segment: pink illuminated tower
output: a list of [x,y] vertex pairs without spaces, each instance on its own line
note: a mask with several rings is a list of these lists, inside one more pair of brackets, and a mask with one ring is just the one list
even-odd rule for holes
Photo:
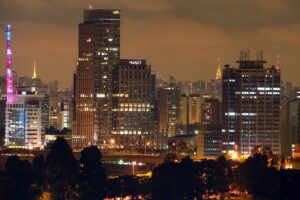
[[7,102],[13,102],[14,99],[13,94],[13,76],[12,63],[12,59],[11,42],[11,26],[9,25],[7,25],[6,30],[7,49],[7,54],[6,58],[7,68]]

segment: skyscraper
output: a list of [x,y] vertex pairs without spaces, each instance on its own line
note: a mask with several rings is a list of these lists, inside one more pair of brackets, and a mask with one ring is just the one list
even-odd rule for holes
[[73,146],[84,147],[90,144],[98,144],[105,143],[111,134],[112,122],[112,74],[113,66],[118,63],[120,55],[120,10],[100,9],[90,9],[84,11],[84,22],[79,25],[79,47],[76,74],[75,84],[74,88],[76,89],[75,94],[76,111],[73,132]]
[[265,62],[262,57],[262,52],[259,52],[257,60],[250,60],[250,54],[247,52],[242,52],[239,61],[239,68],[233,68],[227,65],[223,68],[222,79],[222,102],[222,137],[223,153],[236,150],[243,155],[250,155],[255,148],[268,148],[272,150],[274,154],[279,154],[279,138],[280,92],[280,69],[278,69],[273,66],[269,68],[264,68]]
[[112,139],[117,147],[129,149],[144,148],[147,143],[153,145],[152,141],[154,136],[155,127],[152,122],[153,116],[153,112],[152,111],[154,94],[152,86],[156,86],[151,82],[156,79],[151,77],[151,66],[146,64],[146,60],[121,59],[119,64],[115,66],[113,73],[113,78],[114,82],[113,87],[113,102]]

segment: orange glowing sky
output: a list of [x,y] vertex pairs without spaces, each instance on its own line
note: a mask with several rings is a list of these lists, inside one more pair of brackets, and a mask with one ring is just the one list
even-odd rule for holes
[[116,8],[121,9],[121,58],[146,58],[148,63],[152,65],[153,70],[159,71],[160,78],[166,78],[170,75],[174,75],[178,80],[206,80],[215,76],[217,64],[217,57],[221,57],[221,63],[234,65],[241,49],[252,49],[252,57],[255,58],[257,49],[263,49],[269,66],[275,64],[275,56],[278,51],[281,58],[282,78],[300,86],[299,74],[300,52],[300,0],[254,0],[250,1],[232,0],[107,0],[99,1],[81,0],[0,0],[0,57],[0,73],[4,75],[5,63],[5,37],[4,30],[6,24],[11,23],[13,30],[13,64],[19,76],[31,76],[33,68],[33,61],[36,60],[38,76],[45,82],[57,79],[61,88],[69,87],[72,82],[72,74],[75,69],[78,44],[78,23],[82,22],[83,14],[83,9],[88,8],[91,3],[94,8]]

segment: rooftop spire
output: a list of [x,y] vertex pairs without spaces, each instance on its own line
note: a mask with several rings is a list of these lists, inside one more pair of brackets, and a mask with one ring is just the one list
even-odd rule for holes
[[218,63],[218,67],[216,75],[216,80],[220,80],[222,77],[221,69],[220,58],[218,57],[217,59]]
[[34,61],[34,69],[32,79],[33,79],[37,78],[36,71],[36,61]]

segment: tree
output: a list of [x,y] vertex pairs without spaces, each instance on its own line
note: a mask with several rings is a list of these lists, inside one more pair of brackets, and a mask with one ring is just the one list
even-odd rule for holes
[[4,199],[19,200],[19,199],[30,200],[35,198],[35,194],[32,189],[32,183],[33,185],[35,179],[34,172],[32,168],[32,165],[27,161],[22,161],[16,156],[12,156],[7,159],[5,166],[4,172],[1,173],[1,184],[0,199]]
[[47,183],[48,189],[52,196],[55,200],[68,199],[76,199],[77,194],[76,193],[76,189],[77,177],[79,173],[79,166],[77,160],[74,158],[71,147],[68,145],[67,141],[63,138],[58,137],[53,144],[49,154],[47,155],[46,162],[46,171]]
[[168,200],[168,199],[172,200],[183,199],[192,199],[196,197],[200,198],[203,193],[203,185],[199,177],[198,164],[196,163],[188,157],[184,157],[180,163],[171,162],[175,159],[166,159],[163,163],[153,170],[152,179],[152,199],[164,199]]
[[34,171],[35,177],[35,181],[33,185],[33,191],[37,197],[42,195],[42,191],[46,190],[46,185],[46,164],[45,159],[43,155],[39,155],[41,156],[37,156],[33,159],[32,166]]
[[91,200],[102,199],[104,196],[104,188],[106,180],[106,176],[105,171],[101,163],[102,155],[100,151],[97,146],[92,146],[85,148],[81,153],[81,157],[79,161],[80,163],[79,187],[79,193],[80,199],[85,200]]
[[175,200],[180,199],[178,192],[178,184],[176,167],[176,163],[174,162],[166,161],[168,162],[164,162],[153,170],[152,177],[152,199]]
[[245,162],[240,164],[237,171],[238,177],[243,180],[238,183],[243,184],[247,191],[254,195],[256,197],[270,199],[280,199],[281,194],[280,193],[280,187],[278,179],[279,178],[278,174],[279,172],[274,168],[268,168],[268,157],[264,154],[260,154],[258,153],[253,156],[249,157]]
[[201,197],[203,193],[203,185],[201,181],[201,179],[199,179],[198,163],[194,162],[188,155],[187,157],[183,158],[180,163],[177,164],[177,171],[178,179],[177,177],[178,184],[179,196],[183,199],[193,199],[196,197]]

